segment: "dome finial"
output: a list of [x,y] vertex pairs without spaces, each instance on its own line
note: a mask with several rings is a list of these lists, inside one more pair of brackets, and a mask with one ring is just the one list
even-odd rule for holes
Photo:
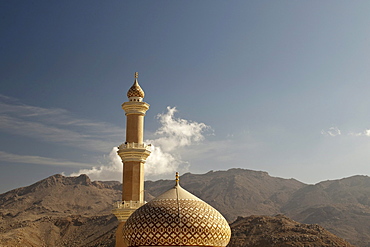
[[138,72],[135,72],[135,77],[133,78],[137,79],[138,77]]
[[180,173],[176,172],[176,185],[179,185],[179,174]]

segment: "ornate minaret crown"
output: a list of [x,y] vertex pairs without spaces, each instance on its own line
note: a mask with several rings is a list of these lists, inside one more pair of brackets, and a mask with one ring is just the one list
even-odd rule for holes
[[[122,201],[116,203],[116,207],[113,212],[120,222],[117,232],[116,241],[119,241],[121,232],[119,232],[128,218],[136,209],[144,204],[144,164],[147,158],[150,154],[150,145],[143,144],[144,124],[144,117],[150,105],[142,101],[145,95],[138,82],[138,72],[136,72],[134,83],[128,91],[127,94],[129,101],[122,104],[122,108],[125,112],[126,118],[126,142],[122,144],[118,147],[118,154],[121,158],[123,163],[123,178]],[[121,243],[116,242],[116,246],[121,246]]]

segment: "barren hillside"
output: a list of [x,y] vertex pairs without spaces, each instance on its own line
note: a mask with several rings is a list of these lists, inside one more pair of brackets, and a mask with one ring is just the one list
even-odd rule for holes
[[98,243],[103,242],[108,246],[111,241],[113,232],[117,225],[117,220],[111,213],[112,203],[120,199],[120,183],[116,182],[92,182],[85,174],[78,177],[65,177],[61,175],[54,175],[29,186],[16,189],[0,195],[0,231],[1,235],[0,246],[94,246]]
[[338,237],[316,224],[302,224],[294,221],[282,215],[278,215],[274,217],[268,216],[259,216],[239,217],[235,222],[231,224],[232,232],[232,237],[228,247],[264,247],[268,246],[285,247],[352,247],[353,245]]
[[[306,185],[296,180],[271,177],[265,172],[237,169],[231,169],[226,171],[209,172],[205,174],[183,174],[180,181],[182,187],[204,200],[216,208],[231,222],[239,216],[284,214],[300,223],[317,224],[357,246],[364,247],[370,246],[370,178],[365,176],[356,176],[339,180],[321,182],[315,185]],[[114,242],[114,234],[117,224],[117,220],[111,213],[113,202],[120,200],[121,192],[121,184],[117,182],[92,182],[85,174],[78,177],[65,177],[61,175],[54,175],[29,186],[13,190],[0,195],[0,246],[111,246]],[[146,197],[147,201],[172,187],[175,181],[163,180],[146,182]]]
[[358,246],[370,246],[370,178],[366,176],[353,176],[353,177],[330,181],[321,182],[315,185],[308,185],[296,191],[282,209],[281,211],[293,219],[303,223],[312,224],[319,224],[334,233],[348,240],[352,243]]

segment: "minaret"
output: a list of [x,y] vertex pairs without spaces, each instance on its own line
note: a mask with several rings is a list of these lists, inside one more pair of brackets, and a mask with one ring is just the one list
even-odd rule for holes
[[122,104],[122,108],[125,112],[126,118],[126,142],[120,145],[117,153],[121,157],[123,164],[123,176],[122,201],[115,204],[116,208],[112,211],[120,222],[116,234],[116,247],[120,247],[125,246],[122,235],[122,229],[129,216],[139,207],[145,204],[144,199],[144,164],[147,158],[150,154],[150,145],[145,145],[143,142],[144,126],[144,117],[146,112],[149,108],[149,104],[142,101],[144,97],[144,92],[138,83],[138,72],[136,72],[134,83],[127,93],[129,101]]

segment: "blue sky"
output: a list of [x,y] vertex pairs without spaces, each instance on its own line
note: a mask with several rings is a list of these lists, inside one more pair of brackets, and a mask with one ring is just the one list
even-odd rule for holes
[[95,179],[120,179],[119,169],[113,148],[124,141],[125,116],[120,106],[126,99],[126,93],[133,82],[134,72],[139,71],[139,82],[146,94],[145,101],[152,105],[146,116],[146,138],[157,148],[148,166],[147,179],[153,179],[173,177],[172,171],[200,173],[237,167],[267,171],[270,175],[297,179],[306,183],[370,173],[370,102],[369,97],[370,65],[370,3],[365,1],[85,1],[1,1],[0,6],[0,64],[0,170],[0,192],[29,184],[56,173],[75,175],[83,171]]

